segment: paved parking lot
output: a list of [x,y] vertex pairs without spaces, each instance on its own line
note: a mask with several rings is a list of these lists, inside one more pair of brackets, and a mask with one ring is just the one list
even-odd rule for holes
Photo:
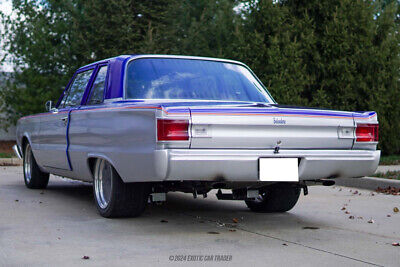
[[29,190],[24,187],[21,167],[0,167],[0,266],[40,265],[131,265],[142,266],[158,264],[166,265],[184,261],[181,265],[195,264],[204,266],[241,265],[245,262],[247,266],[265,265],[336,266],[340,265],[355,266],[369,265],[400,266],[400,247],[391,246],[393,242],[400,242],[400,214],[393,211],[394,206],[400,207],[400,196],[391,196],[379,194],[372,195],[370,191],[359,190],[354,194],[355,189],[340,187],[310,187],[308,197],[301,196],[298,204],[292,211],[282,214],[258,214],[250,212],[242,201],[217,201],[213,193],[206,199],[194,199],[188,194],[168,193],[168,203],[158,206],[150,205],[142,217],[129,219],[104,219],[98,215],[92,199],[91,185],[52,176],[47,190]]

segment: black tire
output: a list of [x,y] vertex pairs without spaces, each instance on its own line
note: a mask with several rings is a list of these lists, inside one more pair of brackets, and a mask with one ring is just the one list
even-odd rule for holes
[[[126,217],[136,217],[140,215],[144,212],[147,202],[149,193],[147,183],[124,183],[112,165],[105,160],[101,159],[98,159],[95,164],[94,171],[93,191],[95,203],[100,215],[107,218]],[[108,190],[104,189],[108,183],[110,187]],[[110,178],[104,178],[104,182],[102,177],[108,177]],[[109,183],[105,181],[109,179]],[[100,174],[102,178],[100,180]],[[99,188],[101,183],[101,189]]]
[[270,186],[260,189],[260,193],[259,197],[254,200],[246,200],[245,202],[250,210],[257,212],[269,213],[276,212],[285,212],[291,210],[296,204],[299,198],[301,189],[292,184],[275,184]]
[[27,143],[24,148],[23,160],[23,164],[24,180],[26,187],[32,189],[44,189],[47,187],[49,179],[49,173],[42,172],[37,164],[37,163],[33,155],[31,147],[29,143]]

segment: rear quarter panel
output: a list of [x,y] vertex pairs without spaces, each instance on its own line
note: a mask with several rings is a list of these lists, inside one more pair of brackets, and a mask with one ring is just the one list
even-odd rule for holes
[[106,159],[113,165],[123,180],[130,179],[128,180],[148,181],[156,178],[155,167],[156,162],[154,150],[156,149],[156,108],[141,108],[117,106],[110,104],[88,107],[82,107],[71,112],[69,131],[69,153],[75,178],[88,181],[92,181],[92,175],[88,163],[88,159],[92,157]]

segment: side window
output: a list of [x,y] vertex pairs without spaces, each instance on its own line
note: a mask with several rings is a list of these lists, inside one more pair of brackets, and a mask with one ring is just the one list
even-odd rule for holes
[[90,79],[93,70],[88,70],[77,74],[75,78],[68,91],[64,97],[63,102],[61,105],[64,107],[71,107],[80,105],[81,101],[87,85]]
[[87,105],[91,105],[98,104],[103,102],[103,97],[105,85],[105,82],[107,74],[107,66],[102,66],[99,70],[97,74],[96,78],[92,86],[92,88],[90,92],[90,96]]

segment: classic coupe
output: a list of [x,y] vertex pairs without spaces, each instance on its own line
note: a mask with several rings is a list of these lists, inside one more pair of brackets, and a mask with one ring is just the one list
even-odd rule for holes
[[147,203],[166,201],[166,192],[179,191],[206,197],[211,190],[216,189],[217,199],[245,201],[250,210],[258,212],[284,212],[293,208],[297,202],[302,188],[307,195],[307,185],[334,185],[333,178],[350,177],[360,177],[372,174],[378,166],[380,152],[377,148],[378,138],[377,114],[373,111],[361,112],[349,112],[278,105],[265,87],[252,71],[243,63],[231,60],[197,57],[161,55],[123,55],[90,64],[77,70],[55,105],[50,101],[46,102],[47,112],[23,117],[17,122],[17,138],[16,153],[23,158],[24,181],[27,187],[33,189],[46,188],[51,174],[92,183],[95,203],[100,214],[105,217],[132,217],[140,215],[144,210]]

